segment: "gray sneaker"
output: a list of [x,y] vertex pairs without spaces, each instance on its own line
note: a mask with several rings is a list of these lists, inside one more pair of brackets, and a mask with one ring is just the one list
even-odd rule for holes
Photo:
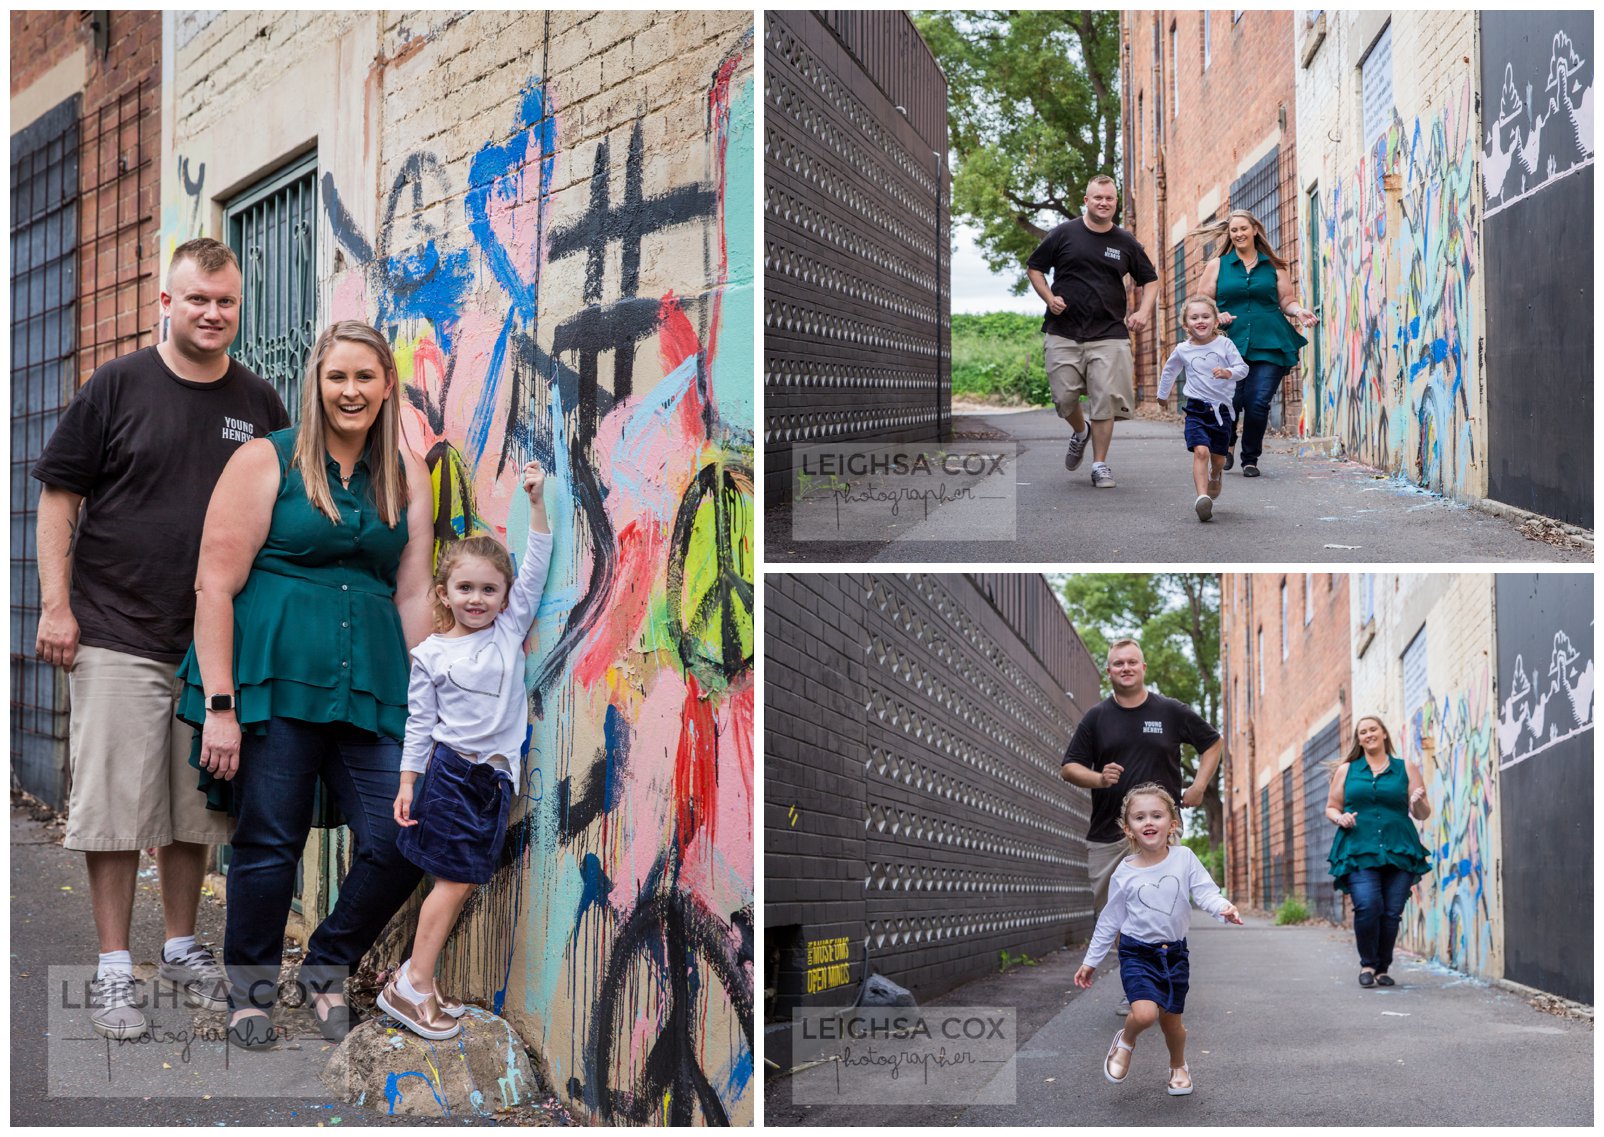
[[1073,433],[1067,449],[1065,460],[1065,466],[1067,470],[1072,472],[1078,469],[1084,457],[1086,445],[1090,435],[1089,425],[1079,433]]
[[1116,1014],[1120,1016],[1128,1016],[1130,1012],[1131,1008],[1129,1000],[1122,997],[1122,998],[1116,1009]]
[[1095,488],[1113,488],[1117,484],[1111,469],[1106,463],[1094,463],[1091,474],[1092,483]]
[[225,974],[208,946],[199,945],[179,960],[171,961],[163,954],[159,975],[160,980],[176,985],[190,1005],[210,1010],[227,1010],[229,985]]
[[95,979],[90,986],[90,1021],[95,1031],[108,1039],[136,1039],[148,1030],[148,1021],[136,1001],[134,976],[129,972],[115,971]]
[[1208,494],[1197,496],[1194,507],[1199,520],[1205,522],[1210,521],[1212,514],[1213,500]]

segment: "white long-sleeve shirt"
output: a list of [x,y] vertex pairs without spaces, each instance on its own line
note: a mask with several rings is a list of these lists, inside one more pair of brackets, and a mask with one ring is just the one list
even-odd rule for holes
[[[1184,374],[1186,379],[1185,393],[1188,397],[1213,405],[1231,405],[1238,382],[1247,376],[1248,368],[1234,342],[1223,334],[1218,334],[1206,343],[1196,343],[1188,339],[1179,344],[1171,354],[1161,374],[1157,391],[1158,400],[1166,400],[1176,381]],[[1214,368],[1227,368],[1232,372],[1229,379],[1218,378],[1213,374]]]
[[523,649],[543,591],[552,548],[552,535],[530,530],[521,564],[509,590],[507,607],[486,627],[460,637],[434,633],[413,649],[408,696],[409,709],[400,770],[422,773],[437,742],[447,745],[469,760],[485,762],[504,759],[515,790],[520,786],[520,753],[529,722],[527,696],[524,685],[525,653]]
[[1230,905],[1195,854],[1187,846],[1171,846],[1164,861],[1150,867],[1139,867],[1131,857],[1118,864],[1109,885],[1108,901],[1101,912],[1083,963],[1094,967],[1104,959],[1119,933],[1145,943],[1172,943],[1184,938],[1190,926],[1192,900],[1217,919]]

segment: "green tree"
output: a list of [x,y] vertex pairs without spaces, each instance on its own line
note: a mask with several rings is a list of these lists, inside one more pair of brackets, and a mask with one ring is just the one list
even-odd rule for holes
[[[1194,707],[1207,722],[1219,727],[1221,710],[1219,585],[1217,575],[1198,573],[1103,573],[1068,575],[1055,580],[1066,610],[1082,640],[1101,669],[1110,642],[1126,637],[1139,641],[1147,664],[1147,683],[1162,693]],[[1218,775],[1206,790],[1203,806],[1211,844],[1223,840],[1223,804]],[[1187,779],[1195,777],[1197,754],[1185,751],[1181,760]]]
[[1015,293],[1025,290],[1024,262],[1051,226],[1080,215],[1086,181],[1095,174],[1118,175],[1121,110],[1119,90],[1119,16],[1115,11],[922,11],[912,17],[946,75],[949,86],[949,142],[957,164],[953,175],[952,212],[979,230],[979,246],[993,271],[1018,273]]

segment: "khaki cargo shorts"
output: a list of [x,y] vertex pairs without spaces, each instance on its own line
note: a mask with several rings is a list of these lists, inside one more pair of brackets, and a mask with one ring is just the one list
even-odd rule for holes
[[1044,337],[1045,364],[1051,392],[1058,414],[1067,420],[1072,416],[1082,394],[1089,397],[1084,417],[1096,421],[1131,418],[1135,405],[1132,352],[1129,340],[1078,341],[1048,333]]
[[1094,920],[1106,905],[1112,876],[1123,859],[1131,854],[1129,843],[1123,839],[1111,843],[1087,842],[1088,875],[1093,895]]
[[178,690],[177,665],[101,648],[79,645],[74,669],[69,673],[71,789],[64,847],[82,851],[122,851],[165,846],[177,841],[204,844],[227,843],[231,837],[231,822],[226,813],[206,809],[206,796],[197,789],[197,771],[187,763],[194,731],[175,717]]

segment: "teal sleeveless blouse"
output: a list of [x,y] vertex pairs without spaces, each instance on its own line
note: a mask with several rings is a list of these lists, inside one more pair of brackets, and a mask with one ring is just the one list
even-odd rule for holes
[[1408,813],[1408,774],[1404,761],[1391,755],[1387,768],[1379,775],[1373,775],[1364,758],[1347,763],[1343,810],[1357,815],[1353,829],[1337,828],[1329,856],[1330,870],[1338,888],[1348,892],[1346,876],[1351,870],[1392,866],[1405,869],[1417,879],[1429,871],[1429,856]]

